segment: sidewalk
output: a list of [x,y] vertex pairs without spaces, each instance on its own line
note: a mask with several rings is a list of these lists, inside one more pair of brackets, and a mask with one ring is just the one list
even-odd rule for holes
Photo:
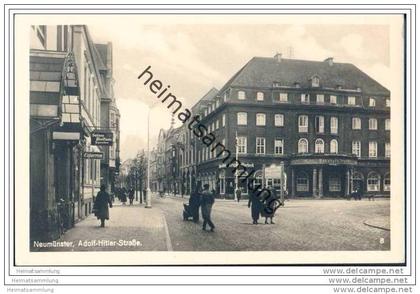
[[172,250],[170,243],[168,240],[169,236],[165,217],[162,211],[158,208],[147,209],[144,205],[137,202],[132,206],[126,205],[122,205],[116,199],[112,209],[110,207],[110,220],[106,221],[105,229],[100,227],[100,222],[93,214],[76,224],[75,227],[66,232],[57,242],[65,241],[66,247],[33,248],[33,251],[138,251],[158,251]]

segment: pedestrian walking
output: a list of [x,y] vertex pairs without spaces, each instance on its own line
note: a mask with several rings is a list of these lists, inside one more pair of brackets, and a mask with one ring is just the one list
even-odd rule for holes
[[212,207],[214,203],[215,199],[214,194],[209,191],[209,186],[208,184],[204,184],[203,190],[201,194],[201,208],[203,221],[203,225],[202,229],[206,231],[207,223],[210,227],[210,231],[213,232],[215,228],[215,226],[212,221],[211,219],[211,215]]
[[129,205],[133,205],[134,197],[134,193],[135,193],[133,188],[132,187],[129,191],[129,196],[128,194],[129,200]]
[[251,215],[253,222],[253,224],[258,224],[258,222],[260,215],[262,205],[260,200],[259,195],[261,192],[262,191],[257,190],[250,194],[250,195],[248,203],[248,208],[251,208]]
[[105,227],[105,220],[109,220],[109,213],[108,204],[112,209],[112,202],[109,195],[105,190],[105,185],[101,185],[100,190],[97,195],[94,204],[94,212],[97,219],[100,219],[101,223],[100,227]]
[[201,199],[200,191],[200,187],[201,186],[197,185],[195,190],[191,195],[189,201],[189,210],[193,218],[193,221],[196,223],[200,222],[199,221],[199,211]]
[[279,198],[277,195],[276,191],[271,186],[268,190],[268,195],[263,195],[264,203],[263,209],[261,211],[261,216],[265,217],[265,224],[268,224],[268,219],[270,219],[270,224],[274,224],[273,220],[277,206],[278,205],[280,205]]
[[240,188],[237,188],[235,192],[236,198],[237,198],[237,202],[239,203],[241,199],[241,196],[242,192]]
[[124,187],[123,186],[121,193],[121,197],[120,201],[121,201],[123,205],[126,205],[127,199],[127,192],[128,192],[126,188]]

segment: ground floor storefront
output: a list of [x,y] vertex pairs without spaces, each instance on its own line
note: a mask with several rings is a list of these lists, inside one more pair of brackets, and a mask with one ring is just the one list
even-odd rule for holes
[[282,191],[286,197],[292,198],[297,197],[330,198],[349,198],[357,191],[361,193],[362,197],[372,196],[379,197],[389,197],[391,183],[390,178],[389,159],[362,160],[350,155],[308,155],[304,156],[291,156],[282,158],[274,157],[248,157],[240,159],[241,166],[225,164],[218,161],[213,161],[201,164],[197,168],[196,184],[202,185],[206,184],[222,198],[234,198],[236,186],[241,190],[241,194],[246,197],[259,186],[266,187],[272,187],[278,192]]

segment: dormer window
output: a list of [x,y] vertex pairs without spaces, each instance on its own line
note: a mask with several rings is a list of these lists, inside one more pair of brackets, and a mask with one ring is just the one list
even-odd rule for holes
[[301,83],[295,82],[294,85],[295,88],[300,88],[301,87],[300,84]]
[[314,76],[311,78],[312,86],[313,87],[319,87],[320,81],[319,77],[318,76]]
[[246,99],[245,92],[243,91],[238,91],[238,99],[241,100],[245,100]]

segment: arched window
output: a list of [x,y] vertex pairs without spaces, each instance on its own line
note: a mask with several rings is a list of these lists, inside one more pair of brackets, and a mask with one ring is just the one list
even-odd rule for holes
[[384,191],[390,191],[391,185],[390,174],[386,174],[384,177],[384,184],[383,182],[384,187]]
[[368,175],[367,182],[367,191],[380,191],[380,176],[376,172],[372,172]]
[[308,192],[309,190],[309,179],[307,174],[303,172],[302,172],[298,174],[296,180],[296,191],[299,192]]
[[332,139],[334,140],[331,140],[330,145],[330,153],[333,154],[337,154],[338,152],[338,141],[336,139]]
[[254,180],[254,189],[260,187],[262,187],[263,181],[263,177],[262,172],[261,170],[257,170],[255,173]]
[[317,140],[316,138],[315,145],[315,153],[324,153],[324,141],[322,139],[318,138]]
[[301,138],[300,140],[299,138],[298,145],[298,153],[308,153],[308,143],[307,139],[303,138]]

